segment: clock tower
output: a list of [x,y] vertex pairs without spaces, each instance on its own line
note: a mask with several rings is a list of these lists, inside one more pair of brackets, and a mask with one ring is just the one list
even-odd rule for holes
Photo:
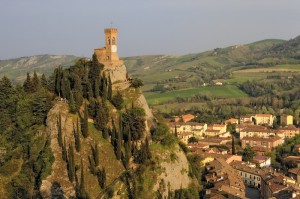
[[119,60],[118,54],[117,53],[118,31],[116,28],[108,28],[104,30],[105,36],[105,43],[107,58],[107,60],[114,61]]
[[120,60],[119,59],[117,51],[118,39],[118,30],[115,28],[106,28],[105,30],[104,28],[105,38],[105,47],[96,49],[94,49],[94,52],[98,60],[98,62],[104,64],[104,67],[107,69],[114,68],[123,64],[124,63]]

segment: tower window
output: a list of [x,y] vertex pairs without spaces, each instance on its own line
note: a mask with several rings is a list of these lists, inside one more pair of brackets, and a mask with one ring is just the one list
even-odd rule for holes
[[115,45],[115,37],[113,37],[112,40],[112,45]]
[[108,37],[108,45],[110,45],[110,37]]
[[107,60],[111,59],[110,58],[110,56],[107,56]]

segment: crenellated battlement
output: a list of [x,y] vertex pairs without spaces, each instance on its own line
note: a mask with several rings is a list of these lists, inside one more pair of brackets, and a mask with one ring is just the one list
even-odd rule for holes
[[118,33],[118,29],[116,28],[106,28],[105,30],[104,28],[104,33],[107,34],[114,33]]

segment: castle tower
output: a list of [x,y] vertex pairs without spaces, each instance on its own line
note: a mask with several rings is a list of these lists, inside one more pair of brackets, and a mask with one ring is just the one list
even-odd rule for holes
[[103,48],[94,49],[94,52],[97,58],[98,62],[104,64],[105,69],[112,69],[123,64],[124,63],[120,60],[119,59],[117,51],[118,39],[118,30],[115,28],[106,28],[105,30],[104,28],[105,38],[105,47]]

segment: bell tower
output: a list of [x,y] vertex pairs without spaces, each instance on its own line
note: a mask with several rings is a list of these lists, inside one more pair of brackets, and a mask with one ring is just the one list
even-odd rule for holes
[[115,28],[108,28],[104,30],[105,36],[105,41],[106,55],[106,59],[109,61],[118,61],[119,59],[117,52],[118,34],[118,30]]

